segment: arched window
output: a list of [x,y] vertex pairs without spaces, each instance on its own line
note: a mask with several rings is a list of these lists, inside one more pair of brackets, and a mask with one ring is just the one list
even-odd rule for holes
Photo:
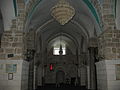
[[65,44],[58,44],[54,46],[53,51],[53,55],[60,55],[60,52],[62,52],[61,55],[66,55],[66,48]]

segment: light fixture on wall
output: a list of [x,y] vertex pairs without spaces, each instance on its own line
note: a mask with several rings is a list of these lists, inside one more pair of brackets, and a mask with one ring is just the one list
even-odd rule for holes
[[25,59],[28,61],[30,61],[34,59],[35,50],[33,49],[27,49],[26,53],[25,54]]
[[69,23],[67,22],[70,21],[73,17],[75,14],[75,10],[67,1],[63,0],[59,0],[59,2],[53,7],[52,7],[51,11],[51,15],[62,25],[67,24],[65,23]]

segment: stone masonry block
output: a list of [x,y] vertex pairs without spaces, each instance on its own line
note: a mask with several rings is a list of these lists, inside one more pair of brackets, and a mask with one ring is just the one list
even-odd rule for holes
[[120,38],[120,33],[117,33],[116,36],[116,38]]
[[7,42],[1,42],[1,47],[3,48],[7,47],[11,47],[11,43]]
[[119,42],[119,38],[112,38],[112,42],[114,43],[115,42]]
[[116,50],[118,54],[119,52],[120,54],[120,48],[119,48]]
[[105,30],[103,34],[102,32],[102,34],[98,40],[99,40],[98,44],[99,43],[98,47],[99,45],[99,52],[98,50],[99,54],[100,56],[102,52],[103,54],[105,58],[105,59],[110,60],[115,59],[119,59],[120,52],[119,48],[120,50],[120,35],[119,37],[120,33],[120,30],[106,30],[106,32]]
[[15,51],[16,55],[17,54],[23,53],[23,49],[21,48],[16,48]]
[[6,54],[0,54],[0,59],[5,59],[6,58]]
[[4,49],[2,48],[0,48],[0,54],[3,53],[4,53]]
[[117,49],[116,48],[112,48],[112,52],[115,53],[116,53]]
[[22,47],[23,45],[23,43],[12,43],[12,47]]
[[18,37],[15,37],[14,40],[14,42],[18,42],[19,41]]
[[2,36],[1,41],[2,42],[8,42],[8,38],[4,36]]
[[5,53],[14,53],[14,48],[5,48]]

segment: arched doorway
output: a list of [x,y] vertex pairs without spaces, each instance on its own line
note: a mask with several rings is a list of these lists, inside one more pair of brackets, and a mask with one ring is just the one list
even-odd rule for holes
[[60,70],[56,72],[56,82],[57,86],[61,85],[60,86],[64,84],[65,80],[65,75],[64,71]]

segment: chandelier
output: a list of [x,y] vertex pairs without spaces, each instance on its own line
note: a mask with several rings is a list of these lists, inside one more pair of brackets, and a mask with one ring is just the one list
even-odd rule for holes
[[70,21],[73,17],[75,14],[75,9],[71,6],[70,5],[67,1],[63,0],[59,0],[59,1],[53,8],[52,6],[51,13],[51,14],[56,20],[57,21],[62,25],[67,24],[65,23],[69,23],[67,22]]

